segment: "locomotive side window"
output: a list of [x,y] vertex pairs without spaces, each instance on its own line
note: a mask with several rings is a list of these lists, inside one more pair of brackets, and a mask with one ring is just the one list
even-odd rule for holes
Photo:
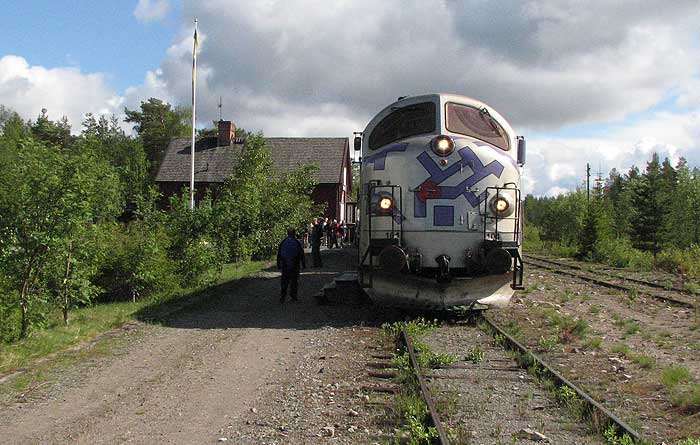
[[509,140],[508,136],[500,124],[491,116],[486,108],[479,109],[469,106],[453,103],[446,103],[446,126],[449,131],[474,137],[506,151],[510,149]]
[[382,119],[369,136],[369,148],[373,150],[398,140],[412,136],[434,132],[436,127],[436,108],[434,102],[426,102],[405,106],[393,112]]

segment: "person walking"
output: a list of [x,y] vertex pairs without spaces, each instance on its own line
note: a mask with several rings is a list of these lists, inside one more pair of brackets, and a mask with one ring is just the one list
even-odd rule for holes
[[291,287],[290,292],[291,301],[297,301],[298,283],[298,279],[300,272],[300,264],[304,269],[306,268],[304,251],[302,245],[295,236],[295,229],[291,227],[287,229],[287,236],[279,245],[277,256],[277,268],[282,270],[281,283],[281,290],[280,303],[283,303],[286,297],[288,288]]
[[313,223],[310,236],[311,251],[312,255],[313,265],[314,268],[318,267],[322,267],[322,262],[320,252],[320,248],[322,239],[324,238],[323,234],[323,230],[317,218],[313,218]]

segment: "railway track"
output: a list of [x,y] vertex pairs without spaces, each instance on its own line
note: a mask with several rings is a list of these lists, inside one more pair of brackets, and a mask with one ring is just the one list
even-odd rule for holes
[[[697,294],[690,294],[686,291],[676,288],[669,289],[663,285],[607,272],[586,270],[582,267],[539,257],[535,257],[531,255],[526,255],[523,260],[525,264],[545,269],[558,274],[574,277],[601,286],[631,293],[636,292],[667,303],[688,308],[695,308],[698,303]],[[606,278],[600,278],[601,273]]]
[[[412,339],[402,329],[399,339],[408,355],[425,403],[428,408],[427,424],[436,430],[432,443],[443,445],[450,443],[450,437],[477,439],[482,443],[498,443],[515,438],[522,439],[525,443],[545,441],[552,443],[600,443],[600,436],[591,436],[590,429],[583,425],[573,426],[565,419],[569,416],[524,369],[536,369],[536,378],[546,378],[556,383],[557,393],[575,397],[585,409],[580,413],[590,420],[598,432],[613,428],[618,437],[627,436],[636,441],[642,440],[639,433],[536,355],[509,335],[500,327],[486,317],[478,317],[478,325],[465,323],[449,324],[420,339],[431,348],[454,355],[458,360],[453,364],[438,368],[422,368]],[[518,366],[505,350],[518,351]],[[539,431],[546,431],[548,437]]]
[[681,294],[685,294],[700,297],[700,292],[698,292],[669,285],[661,284],[652,281],[642,280],[607,271],[605,267],[599,268],[588,268],[574,264],[554,260],[545,257],[529,254],[524,257],[529,258],[544,262],[558,266],[588,272],[601,273],[612,278],[624,280],[633,283],[653,288],[676,292]]

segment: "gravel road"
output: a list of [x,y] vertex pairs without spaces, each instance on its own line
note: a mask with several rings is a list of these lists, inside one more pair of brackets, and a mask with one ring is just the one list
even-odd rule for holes
[[[217,443],[318,443],[322,437],[338,444],[341,424],[333,416],[345,418],[352,403],[353,391],[345,391],[349,405],[338,403],[337,413],[313,412],[308,424],[306,403],[294,395],[325,397],[340,388],[308,374],[324,374],[351,385],[358,371],[351,369],[366,358],[352,355],[370,353],[363,340],[362,325],[382,321],[379,314],[368,315],[366,307],[318,306],[313,296],[340,271],[350,269],[355,260],[351,250],[324,251],[324,268],[305,270],[300,279],[299,302],[279,304],[279,273],[271,268],[250,277],[220,286],[205,303],[181,312],[158,324],[140,323],[119,335],[110,354],[71,365],[49,380],[48,384],[29,398],[3,400],[0,406],[0,443]],[[352,344],[342,342],[348,333],[356,337]],[[313,391],[305,389],[304,384],[321,387]],[[370,434],[363,426],[358,433]],[[350,438],[345,442],[368,441]],[[363,411],[357,406],[354,413]]]

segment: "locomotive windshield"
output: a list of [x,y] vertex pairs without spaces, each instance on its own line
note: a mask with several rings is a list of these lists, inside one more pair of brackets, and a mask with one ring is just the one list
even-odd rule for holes
[[405,106],[389,114],[380,121],[369,136],[369,148],[373,150],[398,140],[412,136],[434,132],[436,127],[436,108],[434,102],[426,102]]
[[509,137],[503,128],[488,111],[485,107],[480,109],[465,105],[453,103],[446,103],[446,126],[449,131],[474,137],[497,147],[503,150],[509,150]]

